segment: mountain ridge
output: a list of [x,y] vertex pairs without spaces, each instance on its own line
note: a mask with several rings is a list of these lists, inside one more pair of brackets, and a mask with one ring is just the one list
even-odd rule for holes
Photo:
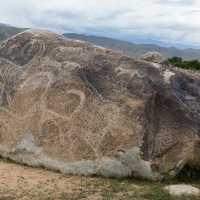
[[0,23],[0,27],[12,27],[10,25],[2,23]]
[[[116,39],[99,36],[89,35],[74,33],[65,33],[64,36],[70,39],[74,39],[79,40],[90,43],[95,45],[104,47],[113,50],[119,51],[131,57],[137,57],[142,55],[145,54],[150,51],[154,51],[158,52],[162,54],[167,58],[168,58],[176,56],[181,57],[185,60],[193,60],[197,59],[200,60],[200,50],[198,49],[194,49],[190,48],[182,50],[174,47],[162,47],[155,44],[137,44],[127,41]],[[3,24],[0,24],[0,42],[7,39],[12,36],[17,34],[28,29],[29,28],[18,28]]]
[[131,42],[135,44],[155,44],[161,47],[165,47],[167,48],[174,47],[182,50],[190,48],[195,49],[200,49],[200,46],[196,45],[190,45],[182,43],[174,42],[167,42],[153,39],[149,38],[145,39],[136,37],[124,37],[120,38],[115,38],[117,39]]
[[135,44],[131,42],[115,39],[103,37],[95,36],[90,36],[83,34],[71,33],[62,34],[69,39],[74,39],[83,41],[94,44],[98,46],[102,46],[109,49],[120,51],[131,57],[137,57],[141,55],[145,54],[150,51],[154,51],[158,52],[162,54],[167,58],[169,58],[175,56],[182,57],[184,61],[185,60],[189,60],[198,59],[200,60],[200,50],[196,49],[190,49],[192,48],[182,50],[174,47],[162,47],[155,44]]
[[28,29],[26,28],[20,28],[12,27],[8,26],[10,27],[7,27],[3,26],[5,27],[0,26],[0,42],[9,38],[12,37],[12,36],[24,31]]

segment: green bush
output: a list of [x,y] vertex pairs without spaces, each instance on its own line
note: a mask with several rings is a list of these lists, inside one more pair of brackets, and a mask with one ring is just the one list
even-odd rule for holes
[[181,181],[191,181],[200,180],[200,157],[196,157],[195,159],[188,160],[187,164],[185,165],[181,171],[177,174],[176,178]]
[[181,68],[195,70],[200,70],[200,62],[197,60],[182,61],[184,60],[180,57],[174,56],[176,57],[168,58],[168,61],[175,66]]

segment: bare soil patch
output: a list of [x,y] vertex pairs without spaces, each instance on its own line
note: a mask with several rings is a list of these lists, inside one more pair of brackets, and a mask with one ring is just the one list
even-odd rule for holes
[[[0,200],[20,199],[21,200],[65,200],[63,199],[72,200],[84,199],[93,200],[107,200],[111,199],[118,200],[135,200],[133,199],[142,200],[199,200],[199,197],[191,196],[186,196],[174,197],[172,196],[164,190],[164,186],[172,184],[172,182],[150,182],[142,180],[132,179],[117,179],[98,177],[90,177],[66,174],[63,174],[45,169],[41,168],[35,168],[26,166],[4,159],[0,159]],[[192,182],[191,180],[190,184],[200,189],[200,181]]]
[[[0,159],[0,199],[106,199],[111,198],[116,195],[120,197],[124,196],[124,192],[126,189],[127,195],[132,195],[134,191],[139,191],[143,186],[138,185],[133,183],[129,183],[129,187],[127,187],[127,181],[125,180],[108,179],[100,177],[89,177],[73,175],[68,175],[55,172],[43,169],[37,168],[33,168],[26,166],[21,165],[11,162]],[[126,188],[133,189],[127,192]]]

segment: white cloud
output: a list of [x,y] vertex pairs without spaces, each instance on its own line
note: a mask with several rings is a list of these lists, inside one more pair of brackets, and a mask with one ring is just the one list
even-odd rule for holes
[[168,5],[166,4],[171,5],[177,5],[181,6],[196,5],[194,4],[198,1],[194,0],[164,0],[166,1],[159,0],[155,0],[152,2],[159,4],[163,4]]
[[129,36],[132,34],[148,38],[164,40],[174,41],[192,44],[200,44],[200,26],[199,22],[200,14],[200,0],[167,0],[163,1],[159,0],[100,0],[41,0],[6,0],[0,0],[0,23],[5,23],[20,27],[42,28],[46,28],[59,31],[60,32],[74,32],[96,34],[103,34],[109,37],[116,36],[117,34],[120,39],[120,34]]

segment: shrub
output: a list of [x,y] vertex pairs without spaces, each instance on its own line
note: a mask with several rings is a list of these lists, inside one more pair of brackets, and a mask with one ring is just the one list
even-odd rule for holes
[[200,62],[197,60],[182,61],[184,60],[180,57],[174,56],[176,57],[168,58],[168,61],[175,66],[181,68],[195,70],[200,70]]

